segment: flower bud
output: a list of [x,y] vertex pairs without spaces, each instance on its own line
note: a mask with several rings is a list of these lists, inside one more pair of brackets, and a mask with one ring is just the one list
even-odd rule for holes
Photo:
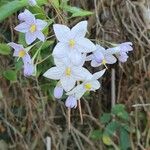
[[29,5],[32,6],[38,5],[37,4],[36,0],[28,0]]
[[69,95],[71,96],[68,96],[67,100],[66,98],[65,106],[69,108],[76,108],[77,106],[77,100],[73,95]]
[[56,86],[54,90],[54,97],[58,99],[60,99],[62,97],[63,93],[63,88],[60,86]]

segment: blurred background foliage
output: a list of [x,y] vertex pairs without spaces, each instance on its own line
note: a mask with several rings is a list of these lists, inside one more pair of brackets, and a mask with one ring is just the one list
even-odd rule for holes
[[[146,16],[146,10],[150,4],[148,0],[90,0],[37,0],[40,7],[29,7],[27,0],[0,0],[0,150],[8,150],[6,149],[18,150],[22,149],[29,150],[42,150],[46,149],[45,138],[51,136],[53,150],[104,150],[150,150],[150,113],[149,109],[150,97],[150,38],[149,33],[150,21]],[[109,47],[111,43],[119,43],[127,41],[133,42],[134,46],[134,50],[127,63],[108,66],[109,69],[102,80],[102,88],[94,93],[87,93],[82,100],[82,107],[84,122],[81,126],[78,109],[72,110],[71,123],[71,132],[68,131],[67,122],[67,112],[63,102],[65,97],[60,101],[56,101],[53,96],[53,92],[56,82],[45,79],[42,75],[45,71],[53,65],[53,61],[51,53],[56,42],[52,28],[52,23],[61,23],[66,24],[71,27],[78,22],[87,18],[89,23],[87,36],[103,46]],[[14,27],[18,24],[17,14],[26,8],[36,14],[37,18],[45,19],[48,22],[49,26],[44,32],[47,37],[47,41],[43,43],[39,41],[32,49],[32,57],[36,56],[34,61],[37,63],[37,75],[26,79],[22,74],[22,61],[12,58],[12,51],[6,43],[13,41],[27,46],[24,40],[24,35],[14,31]],[[112,106],[111,84],[112,78],[112,69],[115,69],[116,105]],[[87,62],[86,67],[93,73],[101,68],[92,69]]]

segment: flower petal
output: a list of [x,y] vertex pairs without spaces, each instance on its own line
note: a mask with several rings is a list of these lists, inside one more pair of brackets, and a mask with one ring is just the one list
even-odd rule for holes
[[55,34],[58,40],[62,42],[67,42],[69,38],[70,30],[67,26],[59,24],[54,24],[53,27]]
[[69,108],[76,108],[77,106],[77,99],[72,95],[68,96],[68,97],[65,102],[65,106]]
[[24,63],[24,76],[31,76],[34,72],[35,70],[35,66],[31,63]]
[[98,78],[102,77],[106,70],[107,69],[104,69],[98,72],[94,73],[92,79],[95,80],[100,79]]
[[43,42],[44,42],[45,38],[44,34],[40,31],[36,31],[35,33],[37,38]]
[[84,87],[83,88],[83,84],[79,84],[81,85],[78,85],[72,90],[65,95],[75,95],[75,96],[78,100],[83,96],[86,91]]
[[100,84],[98,80],[94,80],[89,83],[92,85],[92,89],[89,91],[94,91],[100,88],[101,85]]
[[20,32],[25,33],[29,31],[29,25],[25,22],[22,23],[18,25],[14,28],[15,30]]
[[116,63],[117,59],[112,55],[109,55],[105,56],[106,63],[108,64],[112,64]]
[[98,63],[94,60],[91,61],[91,66],[94,67],[98,67],[102,64],[100,63]]
[[72,74],[74,78],[78,81],[82,81],[91,79],[92,78],[92,74],[86,69],[82,67],[73,67],[72,70]]
[[96,50],[96,47],[93,42],[92,43],[89,39],[85,38],[79,38],[77,39],[76,40],[77,45],[76,49],[81,52],[87,53],[92,52]]
[[50,79],[57,80],[58,80],[62,77],[63,73],[63,69],[57,67],[53,67],[51,68],[44,73],[43,76]]
[[36,19],[36,24],[37,30],[41,30],[40,31],[44,29],[47,25],[47,22],[40,19]]
[[74,26],[71,30],[71,36],[74,40],[74,38],[84,37],[86,35],[87,29],[87,21],[82,21],[80,22]]
[[65,76],[60,79],[61,84],[65,91],[69,91],[75,86],[76,80],[74,78]]
[[26,63],[31,63],[32,61],[30,56],[27,52],[26,55],[22,58],[23,60],[24,65]]
[[29,32],[28,31],[25,35],[25,39],[27,44],[29,45],[35,41],[37,37],[36,38],[36,34],[33,33],[33,34]]
[[26,10],[18,15],[18,19],[21,21],[25,21],[26,23],[32,25],[30,24],[34,23],[35,19],[35,17],[29,10],[25,9]]
[[68,50],[68,46],[61,42],[57,43],[57,44],[54,48],[52,55],[57,58],[63,58],[67,56]]
[[56,86],[54,89],[54,97],[58,99],[60,99],[63,95],[63,88],[60,86]]
[[83,59],[85,58],[83,58],[81,53],[77,51],[73,50],[71,50],[68,54],[68,56],[73,64],[77,66],[78,66],[82,65],[84,60]]

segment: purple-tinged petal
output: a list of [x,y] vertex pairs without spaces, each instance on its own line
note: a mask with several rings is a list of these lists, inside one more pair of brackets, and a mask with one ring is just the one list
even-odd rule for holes
[[37,30],[41,30],[40,31],[44,29],[47,25],[47,22],[40,19],[36,19],[36,22]]
[[26,63],[31,63],[32,61],[30,56],[27,52],[26,55],[22,58],[23,60],[24,65]]
[[117,59],[112,55],[106,55],[105,58],[107,64],[112,64],[116,63]]
[[35,17],[29,10],[25,9],[26,10],[18,15],[18,19],[21,21],[25,21],[26,23],[31,25],[31,24],[35,22]]
[[93,59],[98,63],[102,63],[102,61],[104,58],[104,56],[102,52],[96,50],[96,51],[93,52]]
[[36,6],[37,4],[36,0],[28,0],[29,5],[32,6]]
[[63,95],[63,88],[60,86],[56,86],[54,89],[54,97],[58,99],[60,99]]
[[124,62],[123,63],[127,61],[128,57],[128,55],[127,54],[122,52],[119,56],[118,58],[120,62]]
[[36,34],[33,33],[33,34],[29,32],[28,31],[25,35],[25,39],[27,44],[29,45],[35,41],[37,37],[36,38]]
[[31,63],[25,63],[24,66],[24,76],[31,76],[34,72],[35,68],[33,64]]
[[29,31],[29,25],[25,22],[22,23],[18,25],[14,28],[15,30],[20,32],[25,33]]
[[37,38],[43,42],[44,42],[45,38],[44,34],[40,31],[36,31],[35,34]]
[[66,98],[65,106],[71,109],[72,108],[76,108],[77,106],[77,100],[74,96],[70,95],[72,96],[68,96],[67,100]]
[[98,63],[94,60],[91,61],[91,66],[94,67],[98,67],[102,64],[100,63]]

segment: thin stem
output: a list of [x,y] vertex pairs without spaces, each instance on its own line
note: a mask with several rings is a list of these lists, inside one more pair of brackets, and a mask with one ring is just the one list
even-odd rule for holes
[[68,108],[68,128],[70,133],[71,127],[71,118],[70,120],[71,116],[71,110],[72,109]]
[[81,105],[81,101],[79,99],[78,102],[79,110],[80,116],[81,124],[83,124],[83,118]]

